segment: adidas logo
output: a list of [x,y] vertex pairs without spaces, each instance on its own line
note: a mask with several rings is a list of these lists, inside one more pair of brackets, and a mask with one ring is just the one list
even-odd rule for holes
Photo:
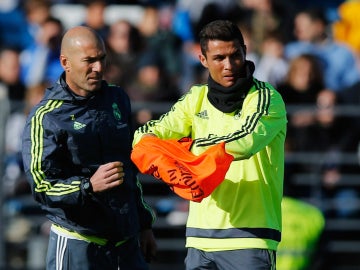
[[75,130],[79,130],[85,127],[86,125],[82,123],[75,121],[74,122],[73,127]]
[[207,112],[207,110],[203,110],[205,111],[202,111],[196,114],[197,117],[204,119],[209,119]]

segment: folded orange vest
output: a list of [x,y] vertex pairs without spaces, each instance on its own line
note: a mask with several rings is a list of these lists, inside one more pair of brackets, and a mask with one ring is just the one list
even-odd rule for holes
[[178,195],[187,200],[198,202],[210,195],[213,191],[224,179],[227,171],[234,158],[233,156],[225,152],[225,143],[223,142],[209,148],[199,156],[197,156],[190,152],[192,141],[190,138],[184,138],[180,140],[170,139],[165,140],[152,136],[145,136],[135,145],[131,154],[131,158],[141,173],[153,175],[154,177],[163,181]]

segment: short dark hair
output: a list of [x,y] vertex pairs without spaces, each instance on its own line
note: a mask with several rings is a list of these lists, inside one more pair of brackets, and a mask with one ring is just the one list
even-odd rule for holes
[[245,48],[244,39],[242,34],[238,26],[234,23],[228,20],[216,20],[209,23],[203,27],[199,34],[200,44],[202,54],[205,55],[208,48],[208,40],[214,40],[229,41],[238,40],[241,45]]
[[325,26],[329,24],[329,20],[327,19],[325,11],[323,8],[319,8],[315,7],[316,8],[310,8],[299,11],[297,14],[304,14],[308,16],[312,21],[319,21]]

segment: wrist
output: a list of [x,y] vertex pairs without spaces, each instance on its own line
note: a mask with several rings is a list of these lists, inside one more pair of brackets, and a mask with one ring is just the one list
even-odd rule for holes
[[89,178],[86,178],[82,180],[81,185],[81,189],[85,195],[89,195],[93,193],[93,188],[91,182]]

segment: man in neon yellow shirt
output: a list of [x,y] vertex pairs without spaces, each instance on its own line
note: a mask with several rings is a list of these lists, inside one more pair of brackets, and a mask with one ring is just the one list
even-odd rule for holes
[[280,95],[269,83],[260,81],[252,76],[256,66],[250,61],[246,60],[246,47],[241,33],[238,27],[229,21],[217,20],[206,25],[200,33],[201,54],[199,58],[201,63],[209,72],[208,84],[193,85],[190,91],[177,101],[171,110],[156,120],[150,121],[136,131],[133,144],[137,144],[143,136],[156,136],[162,139],[177,139],[188,137],[195,141],[190,149],[194,155],[199,155],[212,146],[221,142],[226,142],[226,151],[235,157],[221,185],[199,203],[191,201],[186,231],[188,253],[185,262],[187,270],[196,269],[246,270],[265,269],[275,269],[276,261],[276,250],[281,238],[281,203],[283,191],[284,157],[284,145],[287,121],[285,105]]
[[282,214],[283,218],[282,223],[282,240],[278,247],[277,270],[296,270],[309,269],[312,263],[316,261],[316,256],[320,247],[321,239],[325,226],[325,219],[323,213],[315,206],[294,197],[284,196],[282,202]]

